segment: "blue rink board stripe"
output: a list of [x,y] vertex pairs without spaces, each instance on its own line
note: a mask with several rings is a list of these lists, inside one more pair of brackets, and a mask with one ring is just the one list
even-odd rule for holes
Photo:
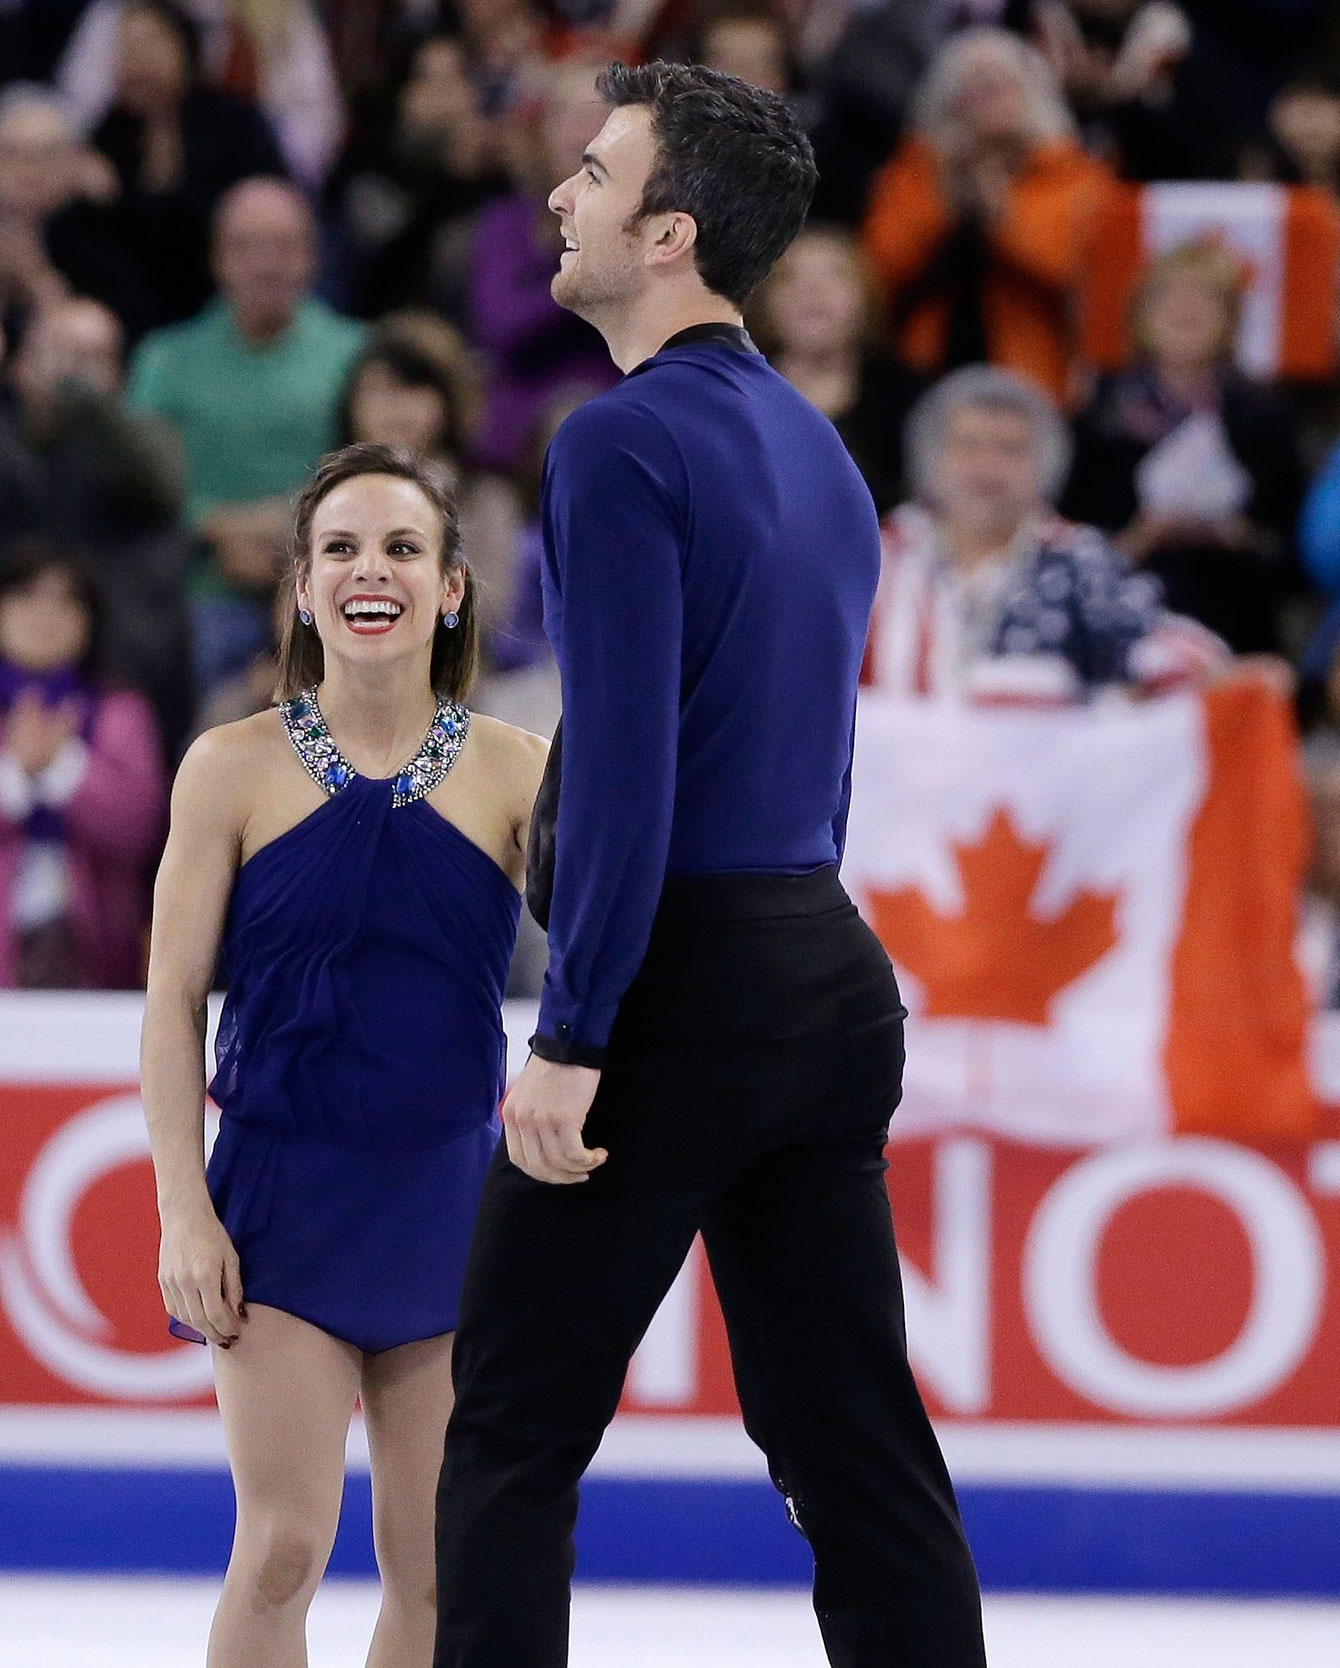
[[[1011,1483],[1007,1486],[967,1485],[959,1493],[984,1584],[996,1590],[1109,1591],[1340,1597],[1340,1497],[1330,1495],[1042,1487]],[[214,1470],[153,1470],[0,1466],[0,1568],[12,1570],[207,1573],[222,1570],[231,1534],[234,1500],[227,1475]],[[769,1486],[751,1481],[601,1476],[584,1484],[579,1532],[579,1578],[612,1582],[790,1585],[808,1582],[809,1553]],[[353,1474],[330,1571],[351,1577],[372,1574],[369,1478]]]

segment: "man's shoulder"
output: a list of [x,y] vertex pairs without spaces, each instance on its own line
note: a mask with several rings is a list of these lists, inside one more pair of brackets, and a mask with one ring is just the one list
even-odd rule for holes
[[570,412],[557,429],[550,446],[550,458],[567,458],[585,454],[592,445],[611,444],[668,447],[673,445],[670,427],[655,401],[648,399],[639,382],[626,379],[587,400]]
[[151,330],[136,350],[130,362],[130,373],[135,377],[182,362],[198,353],[205,333],[199,316],[177,324],[168,324],[158,330]]
[[368,325],[338,312],[327,303],[315,297],[308,297],[302,304],[299,316],[300,331],[305,339],[305,345],[315,343],[326,347],[333,352],[355,353],[361,348],[368,335]]
[[187,408],[204,388],[203,374],[217,364],[226,350],[227,320],[220,307],[212,304],[191,319],[156,329],[144,337],[135,350],[129,368],[127,396],[130,407],[162,410]]
[[227,321],[224,312],[217,304],[211,303],[190,319],[158,328],[148,333],[139,344],[135,353],[135,364],[170,363],[191,357],[202,352],[214,352],[227,333]]

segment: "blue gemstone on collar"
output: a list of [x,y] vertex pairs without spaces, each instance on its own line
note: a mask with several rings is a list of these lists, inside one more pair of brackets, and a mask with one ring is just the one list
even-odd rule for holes
[[302,698],[296,698],[289,704],[289,710],[294,719],[303,719],[309,716],[311,710],[308,702]]
[[448,717],[445,721],[442,727],[446,735],[450,737],[454,736],[457,731],[457,725],[454,719]]
[[393,785],[393,793],[401,796],[408,795],[414,787],[414,779],[409,771],[402,771],[396,778]]
[[326,785],[333,788],[341,788],[347,783],[351,775],[350,768],[341,761],[337,760],[329,764],[324,771],[323,780]]

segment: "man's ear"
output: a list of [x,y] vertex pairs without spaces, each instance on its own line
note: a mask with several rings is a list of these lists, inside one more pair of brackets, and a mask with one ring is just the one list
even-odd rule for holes
[[689,215],[680,211],[676,211],[661,217],[662,224],[646,256],[647,265],[668,265],[681,260],[691,253],[696,243],[697,233],[696,221]]

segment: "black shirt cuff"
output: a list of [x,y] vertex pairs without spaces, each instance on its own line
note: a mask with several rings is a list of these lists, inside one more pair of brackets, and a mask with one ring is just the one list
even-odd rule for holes
[[604,1065],[606,1048],[586,1045],[566,1037],[560,1038],[538,1032],[529,1039],[529,1046],[533,1056],[555,1063],[576,1065],[599,1069]]

